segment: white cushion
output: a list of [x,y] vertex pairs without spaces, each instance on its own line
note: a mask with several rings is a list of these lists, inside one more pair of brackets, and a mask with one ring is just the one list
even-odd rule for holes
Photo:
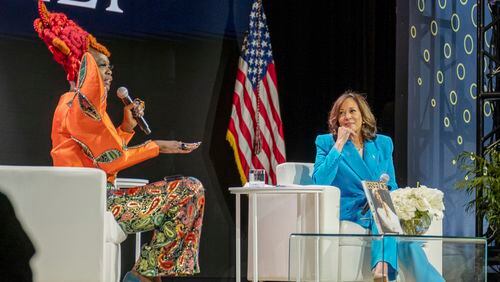
[[35,281],[57,282],[61,281],[115,281],[107,278],[112,276],[116,277],[120,275],[115,273],[119,259],[116,255],[118,245],[114,243],[108,243],[114,251],[106,249],[106,241],[118,242],[123,239],[123,235],[118,231],[116,222],[112,223],[112,216],[106,212],[106,175],[102,170],[85,168],[11,166],[0,166],[0,190],[8,196],[14,207],[16,214],[35,247],[36,253],[31,262]]
[[107,210],[104,214],[105,218],[105,233],[106,239],[104,240],[108,243],[110,243],[119,244],[125,240],[127,236],[114,218],[112,213],[108,211]]

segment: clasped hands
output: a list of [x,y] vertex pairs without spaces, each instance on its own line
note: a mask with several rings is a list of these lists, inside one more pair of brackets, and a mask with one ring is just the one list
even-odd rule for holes
[[348,127],[340,126],[339,126],[337,130],[337,136],[336,141],[334,146],[337,150],[339,153],[343,151],[342,150],[345,144],[349,139],[353,140],[358,137],[358,135],[355,131]]
[[[144,115],[145,107],[145,103],[139,99],[135,99],[133,103],[125,106],[124,111],[122,124],[120,126],[122,130],[131,133],[136,126],[137,126],[137,122],[134,117],[141,117]],[[160,149],[160,153],[167,154],[173,154],[178,153],[185,154],[190,153],[201,145],[201,142],[191,143],[187,143],[179,141],[169,140],[153,140],[158,145]]]

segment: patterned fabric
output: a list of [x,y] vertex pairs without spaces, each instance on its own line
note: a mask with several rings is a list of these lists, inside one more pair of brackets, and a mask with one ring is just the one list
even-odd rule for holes
[[84,94],[79,91],[77,92],[78,96],[78,99],[81,110],[88,116],[93,119],[99,121],[101,120],[101,117],[94,106],[92,104],[87,98]]
[[203,185],[196,179],[189,176],[178,180],[168,181],[159,181],[145,186],[118,190],[108,190],[108,209],[112,212],[122,229],[129,234],[146,231],[154,230],[154,234],[151,242],[143,246],[140,257],[135,266],[136,271],[145,276],[184,276],[199,273],[198,254],[205,200]]
[[156,157],[159,153],[159,148],[155,142],[146,142],[141,145],[126,147],[134,134],[125,132],[114,126],[106,111],[106,96],[102,80],[96,63],[91,54],[87,53],[83,56],[76,91],[68,92],[61,97],[54,114],[52,129],[52,149],[51,154],[54,166],[87,167],[96,167],[105,171],[108,176],[108,181],[113,182],[118,172],[124,169],[151,158]]

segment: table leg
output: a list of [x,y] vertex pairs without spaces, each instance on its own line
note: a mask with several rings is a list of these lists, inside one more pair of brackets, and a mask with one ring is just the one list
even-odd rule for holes
[[141,246],[141,232],[138,232],[134,235],[136,236],[135,241],[135,261],[139,261],[138,260],[140,256]]
[[240,282],[241,280],[241,219],[240,208],[241,210],[240,203],[240,194],[236,194],[236,282]]
[[258,195],[254,193],[253,198],[253,214],[252,218],[253,222],[253,253],[253,280],[254,282],[258,282],[258,230],[257,223],[258,225],[257,215],[258,217],[257,208],[257,203]]
[[[320,237],[317,234],[316,238],[315,246],[316,252],[316,263],[315,265],[316,281],[319,281],[320,279],[319,275],[320,271],[320,252],[319,243]],[[315,230],[316,234],[320,233],[320,230],[319,225],[320,227],[319,218],[319,194],[315,192]]]
[[298,267],[296,281],[299,282],[302,280],[302,271],[303,267],[302,262],[302,246],[304,238],[298,237],[298,246],[297,251],[298,255]]

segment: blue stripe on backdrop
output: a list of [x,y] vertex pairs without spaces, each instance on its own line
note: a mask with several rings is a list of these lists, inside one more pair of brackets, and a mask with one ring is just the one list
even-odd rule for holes
[[[144,37],[189,36],[210,36],[217,37],[228,36],[233,37],[241,35],[247,28],[252,0],[205,0],[201,1],[191,0],[142,0],[138,1],[122,0],[46,0],[46,5],[50,11],[65,13],[92,33],[100,35],[110,35]],[[33,21],[38,15],[37,10],[37,0],[22,1],[18,0],[0,0],[0,34],[12,36],[34,36]],[[88,7],[80,7],[84,4]]]
[[[445,195],[444,235],[455,235],[474,236],[475,215],[466,213],[464,205],[469,200],[464,193],[455,190],[454,184],[464,176],[454,160],[461,151],[475,151],[476,113],[475,101],[476,89],[476,15],[477,9],[476,1],[468,0],[435,0],[410,0],[409,47],[408,108],[408,180],[410,186],[415,186],[416,182],[441,189]],[[487,128],[491,128],[491,117],[487,122]],[[488,22],[491,14],[486,12],[486,16]],[[490,112],[489,104],[485,111]],[[490,34],[486,40],[492,39]]]

